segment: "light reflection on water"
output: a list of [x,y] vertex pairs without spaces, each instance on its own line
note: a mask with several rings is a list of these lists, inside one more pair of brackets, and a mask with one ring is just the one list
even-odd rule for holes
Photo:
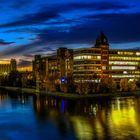
[[79,139],[84,140],[130,140],[140,140],[140,97],[133,97],[109,99],[99,100],[95,99],[87,100],[70,100],[58,99],[50,97],[29,96],[21,95],[16,95],[12,93],[8,93],[2,94],[1,92],[0,97],[0,140],[18,140],[16,139],[25,140],[31,139],[38,140],[44,140],[48,139],[55,140],[75,140]]

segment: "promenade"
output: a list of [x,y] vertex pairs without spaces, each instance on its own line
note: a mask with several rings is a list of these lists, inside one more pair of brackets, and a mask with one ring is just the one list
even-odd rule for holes
[[25,88],[13,87],[6,87],[0,86],[0,89],[3,90],[15,91],[15,93],[19,93],[31,95],[37,95],[48,96],[60,98],[78,99],[87,98],[89,99],[94,98],[107,98],[120,97],[135,96],[140,96],[140,91],[128,92],[122,92],[118,91],[115,93],[100,93],[94,94],[80,95],[75,93],[71,93],[55,92],[48,92],[44,90],[45,91],[39,91],[41,92],[36,91],[36,89]]

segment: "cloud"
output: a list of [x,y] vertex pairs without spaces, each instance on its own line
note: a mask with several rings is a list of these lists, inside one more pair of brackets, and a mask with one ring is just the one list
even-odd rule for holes
[[[76,3],[57,4],[53,5],[45,5],[44,7],[40,7],[40,10],[38,12],[34,13],[27,14],[23,16],[22,16],[15,21],[10,22],[3,24],[0,25],[1,28],[16,27],[26,26],[30,25],[45,24],[47,20],[48,21],[52,19],[59,20],[61,19],[65,17],[63,17],[59,16],[62,14],[66,14],[68,12],[72,12],[70,13],[74,15],[75,9],[76,11],[79,10],[85,10],[89,11],[89,10],[97,12],[96,10],[100,11],[111,10],[116,10],[125,9],[129,7],[128,5],[119,3],[111,2],[103,2],[83,3],[78,3],[74,2]],[[19,2],[15,3],[18,5],[19,5]],[[82,11],[80,12],[83,13]]]
[[33,58],[34,55],[32,54],[23,54],[23,56],[29,58]]
[[47,53],[45,54],[52,52],[52,54],[55,50],[53,49],[56,48],[52,46],[47,43],[47,41],[40,38],[41,39],[36,39],[36,41],[33,41],[29,43],[21,45],[15,46],[11,48],[5,49],[4,51],[0,52],[0,56],[4,58],[6,57],[10,57],[23,56],[29,58],[33,57],[35,54],[39,54],[43,53],[41,54]]
[[51,11],[45,10],[46,11],[41,11],[33,14],[29,14],[25,15],[18,20],[4,24],[1,24],[0,27],[2,28],[13,27],[22,26],[33,25],[43,23],[45,21],[47,21],[51,19],[57,18],[59,16],[55,11]]
[[86,3],[87,2],[83,3],[72,3],[68,5],[68,9],[87,9],[102,10],[107,10],[114,9],[112,10],[118,9],[116,10],[121,9],[125,9],[130,7],[128,5],[124,3],[123,5],[123,3],[113,2],[98,2],[88,3],[90,2]]
[[17,67],[22,67],[31,66],[32,62],[31,61],[27,61],[27,60],[20,59],[17,65],[19,66]]
[[31,49],[36,49],[36,47],[38,47],[40,45],[44,44],[44,42],[39,40],[32,42],[22,45],[17,46],[10,48],[7,49],[0,53],[1,57],[9,56],[20,55],[30,52]]
[[63,28],[61,28],[57,30],[50,30],[48,29],[38,30],[38,36],[44,40],[46,40],[49,42],[56,42],[60,44],[83,43],[94,43],[98,33],[101,31],[104,31],[107,35],[109,39],[109,42],[115,43],[116,42],[130,42],[139,41],[140,35],[140,28],[138,28],[140,24],[140,13],[136,14],[116,14],[112,13],[114,14],[106,14],[90,15],[81,17],[81,20],[85,21],[81,24],[80,25],[71,27],[68,31]]
[[12,3],[10,7],[15,10],[17,10],[18,8],[18,10],[25,7],[29,6],[33,1],[34,0],[16,0],[16,1]]
[[0,46],[8,45],[13,44],[16,42],[7,42],[2,39],[0,39]]
[[22,37],[19,37],[15,39],[21,40],[24,40],[26,38]]
[[[107,32],[109,37],[112,42],[126,42],[139,41],[140,35],[140,28],[138,28],[140,24],[140,13],[134,14],[117,14],[111,13],[113,14],[103,14],[88,16],[86,18],[91,20],[94,23],[93,26],[99,27],[105,31]],[[94,20],[97,18],[98,18],[98,20]]]
[[[110,43],[115,42],[130,42],[139,40],[140,36],[140,28],[138,28],[140,24],[140,14],[138,13],[132,14],[132,10],[127,13],[131,8],[127,2],[127,4],[116,2],[92,2],[88,2],[80,3],[75,2],[71,3],[48,5],[42,6],[38,12],[33,12],[20,17],[21,18],[16,18],[16,20],[5,24],[1,24],[0,27],[4,27],[3,33],[24,33],[24,35],[30,33],[31,36],[24,40],[32,41],[29,43],[15,46],[7,49],[0,53],[1,56],[13,56],[22,55],[26,57],[30,56],[30,58],[35,54],[39,53],[41,54],[43,53],[54,52],[56,48],[73,44],[78,44],[77,48],[78,47],[83,44],[91,44],[91,46],[94,46],[95,41],[98,34],[101,30],[104,31],[108,38]],[[21,37],[16,39],[22,39]]]

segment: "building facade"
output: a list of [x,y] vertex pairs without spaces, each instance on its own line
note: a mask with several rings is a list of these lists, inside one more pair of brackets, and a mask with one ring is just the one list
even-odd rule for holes
[[47,84],[51,86],[49,87],[50,89],[52,85],[52,90],[54,89],[53,85],[61,85],[61,87],[60,87],[62,91],[66,91],[69,86],[70,85],[74,82],[72,81],[73,73],[73,50],[64,48],[59,48],[57,51],[56,55],[54,55],[47,57],[41,57],[40,55],[36,55],[34,60],[33,63],[33,71],[34,79],[39,80],[43,87],[47,87]]
[[0,76],[3,76],[8,74],[13,71],[16,71],[16,60],[14,59],[10,59],[12,60],[0,60]]
[[100,82],[101,78],[108,77],[113,78],[113,79],[119,83],[120,79],[126,78],[135,80],[139,80],[140,78],[140,51],[138,50],[125,50],[109,49],[109,45],[107,37],[102,33],[101,33],[96,40],[95,46],[91,48],[83,48],[71,50],[72,49],[63,48],[59,48],[57,51],[56,55],[47,57],[35,56],[35,58],[33,62],[33,70],[35,78],[38,74],[40,78],[42,77],[47,79],[51,76],[55,78],[51,80],[56,80],[60,84],[62,89],[64,90],[64,88],[68,87],[74,83],[87,81],[91,81]]

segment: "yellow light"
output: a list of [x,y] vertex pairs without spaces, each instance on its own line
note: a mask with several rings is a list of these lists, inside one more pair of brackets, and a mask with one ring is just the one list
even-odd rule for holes
[[133,55],[134,53],[135,52],[130,52],[118,51],[118,54],[121,55]]
[[89,139],[87,140],[93,139],[93,130],[92,126],[89,122],[88,119],[87,119],[83,117],[74,116],[70,118],[72,119],[71,120],[74,126],[74,129],[78,139]]
[[18,66],[17,71],[32,71],[32,66],[29,66],[25,67],[19,67]]
[[133,107],[132,107],[128,109],[126,109],[126,108],[122,110],[113,110],[111,114],[112,121],[113,125],[118,125],[119,126],[121,124],[125,124],[130,123],[135,124],[135,120],[134,122],[135,118],[135,112]]
[[140,63],[133,61],[109,61],[109,64],[116,65],[138,65]]
[[130,56],[132,57],[128,56],[129,57],[125,56],[109,56],[109,60],[130,60],[128,61],[136,60],[140,60],[140,57],[136,57]]
[[0,60],[0,65],[3,64],[10,64],[10,60]]
[[88,55],[77,55],[79,56],[74,56],[74,60],[89,59],[101,59],[101,56]]

